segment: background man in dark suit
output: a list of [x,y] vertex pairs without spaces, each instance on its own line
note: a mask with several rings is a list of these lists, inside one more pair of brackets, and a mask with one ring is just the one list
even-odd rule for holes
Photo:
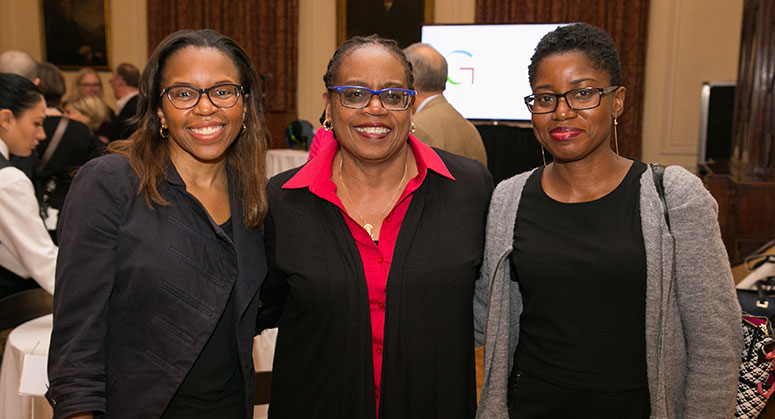
[[137,101],[140,72],[134,65],[127,63],[120,63],[113,71],[110,81],[114,95],[117,101],[117,116],[112,129],[109,139],[111,141],[128,138],[136,129],[135,125],[128,121],[135,116],[137,109]]
[[444,57],[429,44],[415,43],[406,48],[404,53],[413,66],[414,86],[417,92],[413,106],[413,120],[416,126],[415,136],[424,143],[436,148],[477,160],[487,166],[487,155],[480,135],[477,129],[448,103],[442,94],[446,87],[447,75],[447,63]]

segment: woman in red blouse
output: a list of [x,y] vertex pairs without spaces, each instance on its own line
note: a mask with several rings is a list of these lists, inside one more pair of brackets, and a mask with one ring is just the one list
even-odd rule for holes
[[260,321],[267,326],[279,325],[269,415],[274,418],[472,418],[476,407],[474,370],[472,302],[474,284],[481,261],[486,211],[492,189],[491,175],[479,162],[430,148],[411,135],[413,129],[411,105],[415,96],[411,66],[394,41],[372,36],[349,39],[335,51],[324,77],[326,118],[325,125],[337,140],[324,148],[304,166],[275,176],[268,184],[270,212],[265,231],[270,272],[262,291],[263,306]]

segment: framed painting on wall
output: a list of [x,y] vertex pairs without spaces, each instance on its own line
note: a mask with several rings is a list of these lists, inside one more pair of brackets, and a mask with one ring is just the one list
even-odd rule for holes
[[337,0],[337,45],[356,35],[367,36],[375,33],[383,37],[395,39],[401,48],[420,41],[422,24],[433,23],[434,0]]
[[106,70],[110,69],[108,57],[109,37],[108,4],[110,0],[40,0],[43,28],[43,44],[44,59],[61,68],[67,70],[77,69],[84,66],[88,66],[96,69]]

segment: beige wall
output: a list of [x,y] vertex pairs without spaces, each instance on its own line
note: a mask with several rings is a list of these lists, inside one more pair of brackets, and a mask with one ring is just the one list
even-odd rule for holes
[[[670,164],[680,164],[693,169],[696,160],[699,125],[699,92],[703,81],[734,81],[736,77],[743,0],[652,0],[646,68],[643,143],[643,160]],[[298,100],[298,117],[316,124],[322,110],[323,76],[326,65],[336,46],[336,0],[300,0]],[[145,1],[110,0],[111,63],[129,62],[143,68],[147,55],[147,28]],[[25,50],[37,59],[41,58],[41,43],[39,2],[32,0],[3,0],[0,4],[0,50],[12,48]],[[474,18],[474,0],[435,0],[435,23],[472,23]],[[111,74],[101,73],[106,89],[106,102],[114,103],[107,81]],[[68,83],[74,73],[68,72]]]
[[[315,126],[319,124],[318,120],[323,109],[322,95],[325,89],[322,78],[326,70],[326,66],[336,47],[336,0],[300,0],[299,51],[298,110],[298,118],[308,120]],[[436,23],[472,23],[474,18],[474,0],[435,0],[434,19]]]
[[[131,63],[142,69],[147,57],[147,34],[146,3],[142,1],[109,0],[109,58],[112,66],[125,61]],[[17,49],[25,51],[40,61],[43,57],[43,50],[40,2],[36,0],[3,0],[0,4],[0,51],[8,49]],[[110,72],[99,72],[105,89],[105,101],[115,108],[115,100],[109,85]],[[73,71],[64,71],[66,82],[69,90],[75,74]]]
[[738,57],[742,19],[743,0],[652,0],[650,20],[645,83],[645,102],[643,120],[643,160],[650,162],[659,162],[663,164],[679,164],[693,170],[696,166],[698,145],[700,104],[700,90],[703,82],[736,81]]

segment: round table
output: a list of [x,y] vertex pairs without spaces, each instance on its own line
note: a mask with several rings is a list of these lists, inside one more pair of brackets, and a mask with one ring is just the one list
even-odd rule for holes
[[307,160],[309,155],[308,151],[289,149],[271,149],[267,151],[266,158],[266,176],[269,178],[279,173],[303,165]]
[[22,324],[10,332],[6,344],[0,369],[0,419],[6,419],[51,418],[53,414],[52,409],[43,396],[20,395],[19,390],[25,354],[48,355],[52,325],[52,315],[47,315]]
[[[43,396],[20,395],[19,391],[25,354],[48,355],[52,325],[52,315],[47,315],[27,322],[13,329],[8,337],[0,371],[0,419],[50,419],[53,414],[52,409]],[[253,358],[256,371],[271,371],[274,353],[277,329],[268,329],[254,339]],[[265,418],[268,410],[268,405],[262,405],[254,407],[254,417],[258,419]],[[47,381],[44,372],[44,377],[38,377]]]

